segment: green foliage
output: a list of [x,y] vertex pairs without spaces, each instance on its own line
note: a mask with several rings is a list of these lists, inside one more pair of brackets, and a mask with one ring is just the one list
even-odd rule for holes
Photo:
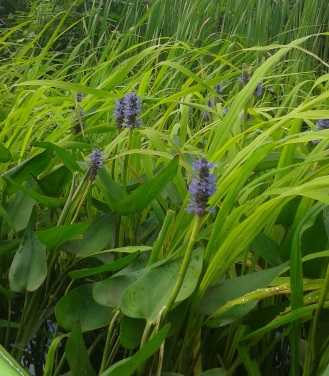
[[[328,247],[329,221],[329,138],[327,129],[319,130],[315,124],[321,119],[329,119],[328,35],[328,7],[321,1],[185,1],[161,0],[128,2],[119,0],[47,1],[32,2],[22,22],[16,19],[11,28],[2,28],[0,36],[0,337],[9,358],[46,376],[66,374],[79,375],[246,375],[271,374],[274,364],[279,374],[284,375],[288,367],[292,375],[319,376],[326,372],[329,355],[328,291],[329,287]],[[188,186],[193,178],[192,164],[202,156],[213,162],[217,188],[208,205],[216,211],[203,216],[185,212],[190,196]],[[118,130],[113,112],[117,101],[131,91],[142,97],[141,128]],[[95,166],[85,164],[94,149],[101,149],[105,158]],[[243,72],[252,78],[243,86],[238,79]],[[261,81],[264,89],[259,97],[253,94]],[[221,82],[221,94],[214,89]],[[10,12],[17,10],[15,1]]]

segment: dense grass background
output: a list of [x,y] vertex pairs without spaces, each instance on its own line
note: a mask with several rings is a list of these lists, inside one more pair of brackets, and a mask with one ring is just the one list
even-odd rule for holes
[[[35,375],[83,375],[149,375],[324,375],[329,366],[328,319],[328,193],[328,133],[315,125],[320,119],[329,119],[328,8],[324,1],[171,1],[56,1],[1,3],[0,68],[0,199],[0,342],[11,357]],[[193,162],[202,156],[214,162],[218,190],[209,202],[216,210],[202,218],[186,212]],[[130,91],[142,96],[142,127],[133,131],[116,129],[115,101]],[[105,162],[94,182],[88,182],[86,161],[93,149],[103,149]],[[247,70],[251,81],[244,87],[237,78]],[[252,95],[260,81],[264,86],[260,96]],[[180,275],[183,279],[177,295],[172,295]],[[224,88],[220,96],[214,89],[220,82]],[[76,100],[77,92],[82,92],[82,102]]]

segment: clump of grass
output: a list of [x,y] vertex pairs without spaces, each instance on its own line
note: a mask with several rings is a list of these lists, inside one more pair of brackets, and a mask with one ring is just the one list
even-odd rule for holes
[[[281,360],[276,366],[282,375],[289,367],[291,374],[323,374],[328,365],[328,341],[321,329],[328,324],[322,318],[328,306],[327,236],[328,194],[328,138],[327,131],[329,87],[326,64],[306,48],[323,35],[304,36],[302,29],[285,45],[251,46],[268,40],[256,40],[265,26],[261,18],[246,30],[246,22],[254,11],[265,12],[263,2],[250,2],[234,31],[228,15],[236,15],[237,7],[228,12],[228,3],[216,8],[214,2],[179,3],[179,10],[167,25],[158,21],[172,3],[157,0],[144,9],[139,2],[127,4],[127,15],[109,33],[106,18],[112,2],[89,2],[93,15],[69,24],[70,12],[78,9],[75,2],[68,11],[47,20],[40,31],[27,43],[16,38],[24,24],[3,32],[0,99],[0,157],[1,189],[0,222],[1,317],[0,340],[16,362],[34,363],[38,372],[48,376],[65,372],[107,375],[173,372],[188,375],[219,368],[228,375],[269,374],[280,352]],[[272,4],[276,11],[272,16],[307,21],[305,15],[288,15],[294,4]],[[208,30],[214,20],[202,18],[216,11],[221,13],[223,40]],[[52,53],[70,34],[75,42],[74,48]],[[48,353],[45,364],[28,359],[27,351],[32,345],[35,359]],[[57,27],[49,39],[45,38],[55,23]],[[195,22],[189,17],[199,9]],[[77,34],[81,24],[85,34]],[[49,331],[49,322],[56,327]]]

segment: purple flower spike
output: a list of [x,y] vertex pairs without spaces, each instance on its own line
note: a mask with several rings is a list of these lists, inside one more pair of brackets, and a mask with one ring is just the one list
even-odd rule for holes
[[124,106],[124,126],[125,126],[131,130],[135,128],[139,128],[141,123],[141,119],[136,119],[136,118],[140,113],[141,115],[142,97],[138,96],[134,93],[127,93],[124,98],[123,100]]
[[262,88],[263,90],[262,82],[260,82],[257,86],[254,92],[253,91],[253,95],[257,97],[257,96],[261,96],[262,94]]
[[127,93],[123,98],[116,100],[114,114],[116,118],[116,125],[118,129],[123,129],[121,128],[126,127],[131,130],[135,128],[139,128],[141,123],[141,119],[137,119],[137,116],[141,114],[142,100],[142,96],[137,96],[134,92],[132,93]]
[[228,107],[224,107],[222,113],[223,117],[224,116],[228,113],[229,109]]
[[[211,120],[212,118],[212,114],[207,112],[208,111],[204,111],[202,114],[205,121]],[[207,99],[206,100],[206,105],[211,108],[213,107],[213,103],[211,99],[209,98]]]
[[83,98],[83,93],[81,92],[77,92],[76,96],[76,100],[77,102],[81,102]]
[[249,74],[248,70],[244,70],[242,73],[242,75],[238,77],[239,82],[245,86],[249,83],[250,79],[250,72]]
[[[316,126],[316,131],[319,131],[329,129],[329,119],[321,119],[317,121]],[[311,142],[314,144],[317,144],[321,141],[319,140],[312,140]]]
[[102,168],[105,161],[103,152],[99,149],[94,149],[92,153],[89,157],[89,161],[86,162],[87,167],[89,167],[89,172],[88,176],[91,181],[94,181],[97,175],[98,170]]
[[214,195],[217,189],[216,184],[215,176],[209,172],[209,168],[214,168],[214,163],[209,163],[206,158],[202,157],[202,158],[198,160],[192,165],[192,169],[198,171],[198,174],[193,176],[189,189],[192,198],[189,200],[189,204],[185,211],[196,213],[200,218],[204,215],[209,212],[214,213],[215,209],[213,208],[207,208],[209,198]]
[[122,98],[115,101],[115,108],[114,112],[113,112],[116,118],[116,125],[118,129],[122,129],[123,128],[124,118],[124,99]]
[[[221,95],[223,92],[223,87],[222,83],[218,83],[220,84],[217,84],[214,90],[215,90],[218,95]],[[219,103],[220,102],[220,98],[216,96],[214,99],[216,103]]]

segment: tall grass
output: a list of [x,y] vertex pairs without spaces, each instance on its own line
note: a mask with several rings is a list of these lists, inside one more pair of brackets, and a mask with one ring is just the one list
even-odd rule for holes
[[[36,374],[58,375],[67,373],[98,375],[163,374],[200,375],[206,371],[228,375],[274,375],[273,361],[279,375],[322,375],[327,369],[328,359],[328,228],[328,135],[326,130],[318,131],[316,121],[329,118],[329,78],[320,40],[327,40],[327,34],[317,33],[324,27],[329,11],[320,1],[314,9],[309,2],[270,2],[272,12],[260,1],[221,3],[211,1],[177,2],[157,0],[148,4],[137,1],[125,5],[125,17],[110,27],[108,17],[116,1],[85,2],[85,17],[72,21],[72,15],[80,9],[77,1],[66,11],[39,21],[30,37],[19,38],[30,23],[22,24],[1,33],[0,144],[1,203],[0,208],[0,304],[1,310],[0,341],[15,360],[26,366],[34,364]],[[186,211],[189,195],[188,186],[193,176],[192,163],[202,156],[214,162],[217,190],[209,202],[216,212],[200,217]],[[142,128],[117,130],[114,114],[115,101],[128,92],[136,92],[143,99]],[[88,168],[85,163],[93,149],[103,149],[105,162],[95,181],[88,180]],[[237,78],[247,69],[251,75],[250,82],[243,87]],[[260,97],[252,95],[261,81],[264,89]],[[219,95],[214,89],[221,82],[224,91]],[[82,92],[82,102],[77,102],[77,92]],[[70,41],[68,48],[63,49],[63,41]],[[271,34],[271,23],[279,28]]]

